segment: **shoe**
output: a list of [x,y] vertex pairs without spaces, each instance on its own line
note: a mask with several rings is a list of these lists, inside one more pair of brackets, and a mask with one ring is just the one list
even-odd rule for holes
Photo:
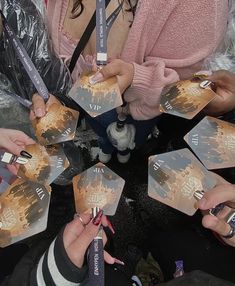
[[139,278],[135,275],[131,277],[131,280],[133,284],[131,285],[136,286],[143,286]]
[[112,156],[113,155],[109,154],[104,153],[100,148],[100,151],[98,157],[100,162],[106,164],[104,163],[108,163],[110,160]]
[[128,162],[130,158],[130,153],[126,154],[127,155],[122,155],[118,153],[117,152],[117,156],[118,162],[123,163],[123,164]]
[[164,281],[164,279],[162,271],[157,261],[152,257],[151,253],[148,253],[147,258],[141,258],[141,259],[138,263],[135,270],[135,274],[134,275],[138,277],[138,278],[142,284],[143,285],[154,286]]

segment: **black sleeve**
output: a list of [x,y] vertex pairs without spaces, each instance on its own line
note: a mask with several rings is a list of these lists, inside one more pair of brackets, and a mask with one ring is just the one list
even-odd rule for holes
[[47,242],[44,242],[24,256],[20,262],[19,262],[11,276],[7,277],[1,285],[4,286],[13,286],[18,285],[27,286],[62,285],[72,285],[70,286],[80,285],[86,279],[87,273],[87,266],[80,269],[75,266],[70,260],[65,250],[63,243],[63,232],[61,232],[55,240],[51,244],[49,248],[45,251],[46,247],[48,246]]

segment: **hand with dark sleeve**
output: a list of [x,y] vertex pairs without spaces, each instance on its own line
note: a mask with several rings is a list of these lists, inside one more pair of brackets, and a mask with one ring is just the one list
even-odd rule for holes
[[[31,250],[17,265],[12,275],[3,282],[2,286],[19,285],[41,286],[42,285],[84,285],[87,278],[87,267],[84,262],[88,247],[98,232],[101,224],[104,226],[108,226],[108,222],[106,217],[100,211],[93,220],[89,214],[82,214],[78,216],[75,216],[74,220],[69,223],[65,227],[54,240],[46,251],[46,242],[43,241],[38,247]],[[119,261],[104,251],[104,258],[106,263],[111,264],[117,263]],[[107,240],[105,233],[103,239],[104,245]]]

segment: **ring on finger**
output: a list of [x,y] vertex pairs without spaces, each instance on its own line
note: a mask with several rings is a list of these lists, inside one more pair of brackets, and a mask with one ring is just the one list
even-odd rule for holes
[[86,227],[86,225],[83,220],[82,217],[78,214],[80,213],[75,213],[74,215],[74,219],[75,217],[79,219],[81,223],[84,228]]
[[233,237],[234,235],[235,237],[235,212],[232,212],[229,216],[226,221],[226,223],[230,225],[231,228],[227,235],[223,236],[223,238],[229,239]]
[[223,235],[222,237],[226,239],[229,239],[234,237],[235,233],[235,228],[231,227],[231,228],[227,235]]

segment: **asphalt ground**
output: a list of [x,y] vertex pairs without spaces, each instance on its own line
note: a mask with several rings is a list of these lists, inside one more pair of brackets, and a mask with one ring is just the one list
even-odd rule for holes
[[[221,278],[235,282],[234,268],[235,264],[235,248],[223,245],[211,232],[204,229],[201,225],[201,215],[198,211],[193,217],[187,216],[148,197],[147,192],[147,166],[148,156],[185,147],[182,137],[196,122],[182,124],[181,120],[167,116],[160,124],[161,130],[160,138],[151,138],[143,148],[134,152],[127,164],[120,164],[117,160],[115,154],[107,166],[123,178],[126,182],[115,216],[110,218],[116,232],[114,236],[106,229],[109,240],[107,248],[111,253],[126,263],[125,267],[117,266],[128,275],[132,274],[138,261],[150,252],[159,263],[166,280],[171,279],[175,269],[175,260],[183,259],[186,273],[197,268]],[[44,239],[52,239],[65,224],[72,219],[75,212],[73,189],[71,184],[65,185],[52,184],[52,191],[47,230],[18,244],[19,250],[19,257],[29,248],[34,246]],[[77,135],[71,157],[76,153],[77,162],[72,163],[81,172],[98,162],[97,156],[98,148],[95,134],[89,128],[85,130],[78,130]],[[14,102],[7,103],[3,100],[0,104],[0,121],[1,127],[16,128],[32,134],[32,130],[27,118],[27,112]],[[233,168],[224,170],[217,171],[231,182],[235,184],[235,172]],[[9,274],[15,264],[7,262],[1,270],[1,275]],[[14,248],[14,253],[18,253],[13,245],[0,252],[1,258]]]

